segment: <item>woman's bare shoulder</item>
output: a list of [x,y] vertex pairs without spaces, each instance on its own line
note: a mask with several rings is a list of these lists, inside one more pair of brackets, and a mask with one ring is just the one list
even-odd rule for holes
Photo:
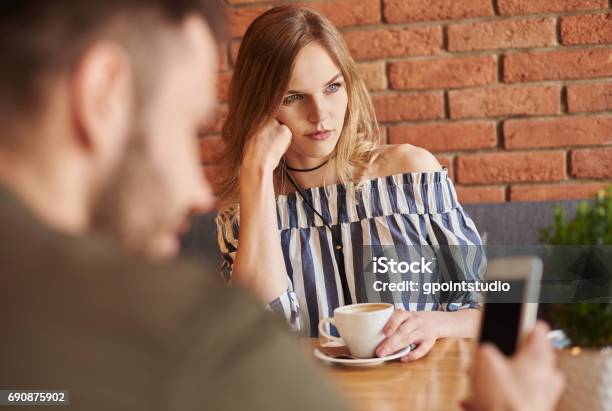
[[397,144],[395,145],[385,145],[381,147],[381,153],[370,167],[367,174],[371,177],[377,177],[414,172],[422,172],[441,171],[442,167],[434,155],[426,149],[409,144]]

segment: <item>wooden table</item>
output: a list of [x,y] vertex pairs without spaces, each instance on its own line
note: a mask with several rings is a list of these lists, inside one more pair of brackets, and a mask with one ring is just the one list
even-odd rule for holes
[[[315,359],[337,387],[339,394],[346,399],[351,409],[362,411],[369,410],[383,411],[400,410],[429,411],[447,411],[460,410],[460,401],[466,397],[469,383],[467,373],[475,345],[472,339],[440,339],[425,358],[407,363],[395,361],[375,367],[347,367],[326,363]],[[311,352],[319,343],[317,337],[305,340],[306,349]]]

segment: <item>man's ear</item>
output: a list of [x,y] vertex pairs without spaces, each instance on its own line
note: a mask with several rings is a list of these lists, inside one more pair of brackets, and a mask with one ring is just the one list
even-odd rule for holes
[[79,145],[90,154],[106,158],[113,157],[118,154],[122,147],[130,126],[133,101],[133,85],[132,70],[128,53],[122,46],[111,42],[100,42],[89,48],[76,65],[72,73],[70,81],[71,95],[71,109],[73,124]]

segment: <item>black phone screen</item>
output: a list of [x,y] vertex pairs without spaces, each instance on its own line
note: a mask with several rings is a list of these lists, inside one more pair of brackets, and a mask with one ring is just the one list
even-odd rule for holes
[[505,355],[510,356],[515,352],[519,329],[521,305],[520,303],[487,303],[483,320],[480,342],[489,342],[495,344]]
[[518,338],[520,324],[522,304],[525,282],[520,280],[509,281],[512,290],[508,293],[488,293],[486,297],[486,304],[480,337],[480,342],[487,342],[492,343],[497,346],[499,350],[507,356],[511,356],[515,351]]

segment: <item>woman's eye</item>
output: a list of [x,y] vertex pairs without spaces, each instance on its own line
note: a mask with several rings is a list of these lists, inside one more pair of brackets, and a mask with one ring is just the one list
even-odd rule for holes
[[327,89],[328,91],[333,93],[337,92],[340,88],[341,87],[341,83],[336,82],[329,85]]
[[302,96],[298,94],[293,94],[295,95],[291,95],[284,98],[283,103],[285,105],[290,104],[297,101],[302,99]]

